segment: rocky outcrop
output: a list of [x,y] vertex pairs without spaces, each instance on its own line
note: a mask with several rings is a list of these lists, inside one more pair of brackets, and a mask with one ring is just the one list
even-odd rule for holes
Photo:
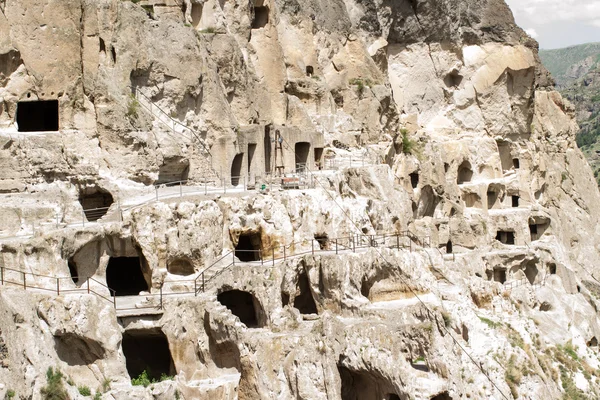
[[64,373],[62,384],[70,398],[84,397],[83,385],[97,398],[132,399],[360,399],[556,398],[597,394],[598,342],[597,288],[599,192],[588,165],[574,141],[577,130],[572,106],[551,88],[551,79],[539,61],[536,42],[515,25],[505,2],[336,0],[192,1],[72,1],[62,4],[6,0],[0,12],[0,190],[3,201],[0,210],[0,396],[43,399],[50,367]]

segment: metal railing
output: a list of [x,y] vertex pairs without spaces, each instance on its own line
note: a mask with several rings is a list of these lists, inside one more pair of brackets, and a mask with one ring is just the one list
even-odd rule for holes
[[551,274],[545,273],[543,277],[538,281],[532,284],[527,277],[516,280],[504,282],[503,287],[505,291],[509,292],[513,290],[518,287],[528,284],[534,288],[540,288],[546,286],[547,278]]
[[[145,95],[137,86],[134,90],[134,94],[140,105],[149,110],[151,114],[157,118],[161,123],[169,128],[173,133],[181,135],[185,134],[186,131],[190,133],[198,142],[211,159],[212,155],[200,135],[196,131],[173,118],[159,106],[154,103],[151,98]],[[177,126],[183,129],[181,132],[174,128]],[[161,115],[157,115],[153,110],[158,110]],[[170,123],[168,123],[162,118],[166,118]],[[141,96],[142,101],[139,100]]]
[[[80,277],[55,277],[0,267],[0,285],[17,287],[26,290],[40,290],[58,295],[70,293],[77,294],[92,294],[111,303],[116,311],[163,309],[164,299],[170,296],[181,296],[185,295],[196,296],[206,291],[215,279],[236,265],[255,266],[274,266],[278,263],[307,255],[328,255],[347,253],[355,253],[360,250],[376,247],[384,247],[394,249],[407,249],[412,252],[421,247],[430,246],[430,237],[419,238],[406,231],[388,234],[358,235],[330,239],[324,238],[310,240],[310,248],[307,241],[296,242],[267,249],[251,250],[237,250],[231,251],[220,257],[209,266],[198,273],[194,278],[165,280],[160,287],[158,293],[150,293],[134,296],[118,296],[116,292],[105,284],[91,277],[81,277],[86,281],[79,286]],[[132,308],[122,302],[143,301],[145,305],[135,304]],[[66,280],[71,283],[60,283]],[[418,242],[413,241],[417,238]]]
[[[116,309],[116,292],[105,284],[91,277],[85,277],[85,283],[79,286],[74,282],[79,280],[79,277],[57,277],[29,272],[3,267],[0,267],[0,284],[3,286],[12,286],[20,288],[24,290],[36,290],[53,293],[57,295],[66,294],[92,294],[111,303]],[[99,290],[106,291],[108,295],[100,293]],[[68,283],[60,284],[65,281]]]

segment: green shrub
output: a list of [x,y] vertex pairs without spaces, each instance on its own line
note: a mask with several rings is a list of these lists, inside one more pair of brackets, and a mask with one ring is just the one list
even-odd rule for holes
[[402,152],[405,154],[415,154],[415,153],[417,149],[417,142],[409,138],[407,129],[401,129],[400,132],[402,136]]
[[108,378],[104,378],[103,382],[102,383],[102,392],[105,393],[109,390],[110,390],[111,386],[111,380]]
[[484,317],[478,316],[478,317],[480,320],[491,328],[496,328],[501,326],[501,323],[495,322],[491,320]]
[[85,396],[91,396],[91,391],[89,387],[87,386],[78,386],[78,390],[80,394],[80,395]]
[[132,117],[136,118],[138,115],[139,106],[140,106],[138,101],[135,97],[134,95],[131,95],[128,102],[126,116],[128,117]]
[[15,397],[15,391],[11,389],[9,389],[6,393],[5,398],[7,399],[11,399]]
[[173,380],[174,378],[174,377],[163,373],[162,375],[161,373],[160,382],[161,382],[169,380]]
[[146,387],[150,385],[151,383],[155,383],[155,381],[150,379],[146,370],[144,370],[137,378],[133,378],[131,381],[133,386],[142,386]]
[[55,370],[51,367],[49,367],[46,373],[47,383],[41,390],[42,397],[46,400],[68,400],[69,398],[64,386],[63,381],[64,376],[61,371],[57,369]]
[[218,33],[218,30],[214,27],[207,27],[207,28],[200,30],[199,33],[206,34],[214,34]]
[[98,390],[93,398],[93,400],[101,400],[102,396],[102,395]]

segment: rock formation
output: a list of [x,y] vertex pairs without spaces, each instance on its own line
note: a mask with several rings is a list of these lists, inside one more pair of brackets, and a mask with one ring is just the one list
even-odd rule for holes
[[0,188],[2,192],[0,246],[0,397],[43,399],[51,391],[64,391],[67,398],[130,399],[412,399],[595,398],[599,393],[598,318],[600,243],[600,195],[589,166],[575,144],[576,125],[572,106],[553,90],[551,78],[539,61],[536,42],[515,25],[509,9],[501,0],[265,0],[241,1],[6,0],[0,3]]

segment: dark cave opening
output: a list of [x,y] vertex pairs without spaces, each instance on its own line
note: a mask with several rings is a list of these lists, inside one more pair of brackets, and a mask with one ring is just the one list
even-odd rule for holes
[[137,295],[143,291],[149,291],[149,286],[144,276],[142,269],[142,261],[140,257],[111,257],[107,266],[106,275],[107,286],[115,292],[111,291],[111,295],[118,296],[124,296]]
[[59,104],[58,100],[48,100],[44,101],[30,101],[18,102],[17,106],[16,119],[19,132],[59,131]]
[[260,305],[254,296],[250,293],[238,290],[229,290],[218,294],[217,299],[219,302],[232,312],[232,314],[239,318],[241,322],[249,328],[254,328],[259,326],[259,317],[257,311],[257,306],[260,307]]
[[137,377],[145,371],[150,379],[160,380],[162,375],[171,376],[177,375],[172,358],[167,337],[160,329],[145,329],[143,330],[126,330],[123,335],[122,346],[123,352],[126,359],[126,368],[131,378]]
[[306,273],[304,272],[299,275],[297,286],[296,295],[294,302],[294,307],[299,310],[301,314],[318,314],[317,306],[314,300],[310,286],[310,282]]
[[261,237],[258,232],[240,233],[237,244],[235,248],[235,255],[240,261],[245,262],[260,261],[262,256],[261,251]]

